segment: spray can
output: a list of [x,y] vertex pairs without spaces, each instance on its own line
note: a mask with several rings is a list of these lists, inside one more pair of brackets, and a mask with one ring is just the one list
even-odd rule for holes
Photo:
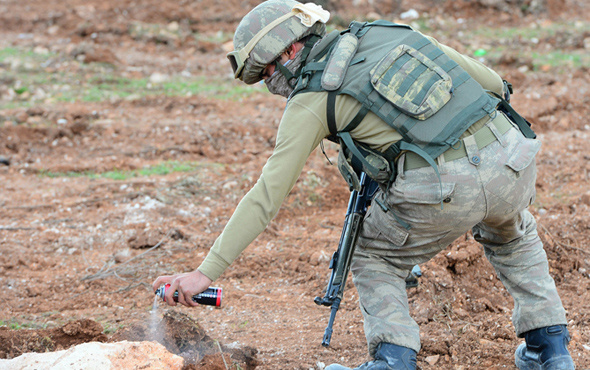
[[[204,305],[209,305],[217,307],[221,307],[222,293],[222,288],[218,287],[209,287],[204,291],[193,296],[192,299],[196,303]],[[170,284],[166,284],[165,286],[162,286],[156,290],[155,294],[163,300],[165,301],[165,295],[167,290],[170,286]],[[176,303],[178,300],[178,293],[176,290],[173,295],[173,298]]]

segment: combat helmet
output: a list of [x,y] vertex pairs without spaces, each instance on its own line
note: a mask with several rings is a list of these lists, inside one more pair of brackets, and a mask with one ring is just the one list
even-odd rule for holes
[[239,24],[234,35],[234,51],[227,54],[233,70],[235,78],[243,81],[248,84],[252,84],[261,80],[260,74],[265,67],[276,60],[291,45],[305,36],[313,34],[323,36],[326,32],[325,24],[329,18],[329,13],[316,4],[311,3],[303,4],[293,0],[269,0],[258,5],[243,18]]

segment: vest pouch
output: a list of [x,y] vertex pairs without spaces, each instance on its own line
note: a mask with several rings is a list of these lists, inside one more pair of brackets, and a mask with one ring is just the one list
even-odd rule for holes
[[375,152],[370,152],[365,158],[372,166],[379,171],[375,174],[371,173],[368,168],[363,167],[364,172],[368,175],[380,185],[389,184],[391,177],[391,171],[390,166],[387,160],[382,156]]
[[417,50],[407,45],[399,45],[384,56],[370,72],[371,83],[376,91],[402,112],[411,117],[421,120],[426,120],[437,112],[451,99],[453,82],[451,78],[440,66]]
[[321,84],[322,88],[327,91],[335,91],[340,88],[343,82],[350,64],[358,48],[358,39],[355,35],[348,33],[341,37],[337,42],[334,48],[334,51],[331,56],[322,75]]
[[360,190],[360,183],[359,176],[360,172],[364,172],[381,186],[388,186],[392,178],[391,166],[385,157],[374,151],[364,146],[357,146],[357,149],[361,152],[366,163],[356,158],[352,151],[347,148],[345,144],[341,140],[341,147],[338,158],[338,167],[341,174],[349,185],[351,190]]
[[356,172],[353,168],[351,163],[350,152],[348,156],[346,153],[347,151],[343,145],[339,151],[338,162],[338,168],[342,176],[348,184],[351,191],[355,190],[360,192],[361,188],[360,181],[359,177]]

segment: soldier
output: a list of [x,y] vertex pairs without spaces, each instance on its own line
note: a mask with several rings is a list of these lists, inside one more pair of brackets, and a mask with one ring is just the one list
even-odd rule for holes
[[[309,154],[327,137],[340,142],[339,168],[352,189],[358,186],[357,173],[364,171],[381,185],[366,216],[352,262],[353,279],[359,295],[369,353],[375,358],[356,369],[416,369],[416,354],[420,350],[419,327],[409,314],[404,280],[412,266],[426,262],[470,229],[514,300],[513,322],[518,336],[526,339],[516,350],[516,365],[521,369],[575,369],[567,347],[569,340],[565,312],[549,272],[547,259],[532,216],[526,209],[535,200],[535,156],[541,146],[524,120],[501,97],[509,97],[507,85],[492,69],[406,26],[386,22],[352,23],[348,31],[325,33],[329,13],[313,3],[303,4],[293,0],[269,0],[257,6],[241,20],[234,37],[235,51],[227,54],[236,77],[249,85],[263,80],[270,92],[289,98],[278,130],[274,152],[268,160],[257,183],[242,200],[200,267],[191,273],[159,277],[154,283],[154,289],[165,283],[172,284],[167,294],[179,291],[179,304],[195,306],[189,297],[206,289],[267,226],[298,178]],[[326,369],[349,369],[334,363]],[[175,304],[170,295],[166,301]]]

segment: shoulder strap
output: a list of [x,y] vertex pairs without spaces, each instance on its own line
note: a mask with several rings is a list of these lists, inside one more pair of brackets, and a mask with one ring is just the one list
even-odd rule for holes
[[331,136],[335,136],[338,132],[336,123],[335,114],[335,105],[337,93],[333,91],[328,93],[326,110],[327,114],[327,122],[328,126]]
[[518,127],[522,133],[526,138],[534,139],[537,137],[535,132],[532,130],[531,125],[528,121],[517,112],[513,108],[508,101],[507,101],[501,96],[494,92],[489,91],[501,101],[498,105],[498,109],[504,112]]

